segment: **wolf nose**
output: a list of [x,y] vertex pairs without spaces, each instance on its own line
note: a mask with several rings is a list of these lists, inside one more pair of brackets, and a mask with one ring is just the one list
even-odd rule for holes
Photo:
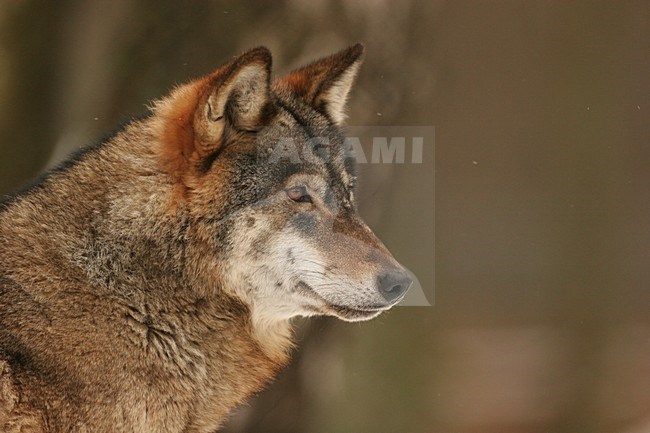
[[412,283],[412,278],[404,271],[391,270],[386,272],[378,277],[377,283],[381,294],[388,302],[392,302],[400,298],[408,290]]

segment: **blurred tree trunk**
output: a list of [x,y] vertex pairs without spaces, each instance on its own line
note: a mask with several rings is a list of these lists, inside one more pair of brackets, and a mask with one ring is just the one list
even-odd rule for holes
[[60,33],[68,13],[67,2],[40,1],[10,2],[4,5],[0,21],[0,35],[2,58],[2,65],[0,69],[0,93],[2,100],[0,107],[0,188],[0,194],[6,194],[36,175],[46,162],[56,140],[56,117],[53,112],[55,106],[53,82],[59,81],[59,59],[61,47]]

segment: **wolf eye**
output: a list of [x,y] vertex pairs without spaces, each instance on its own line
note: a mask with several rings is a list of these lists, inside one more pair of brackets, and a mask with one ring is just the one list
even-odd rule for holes
[[312,197],[309,195],[305,186],[296,186],[290,188],[286,190],[286,194],[292,201],[301,203],[302,202],[312,203]]

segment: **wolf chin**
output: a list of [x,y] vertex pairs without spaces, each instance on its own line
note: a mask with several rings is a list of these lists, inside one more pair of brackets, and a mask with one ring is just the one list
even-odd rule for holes
[[[214,432],[233,408],[262,388],[287,361],[291,345],[291,319],[297,316],[330,315],[349,321],[372,319],[401,300],[412,281],[409,276],[356,213],[354,197],[354,161],[345,148],[341,126],[347,97],[361,62],[363,47],[359,44],[271,81],[271,53],[264,47],[245,52],[211,74],[180,86],[152,105],[149,116],[131,122],[104,143],[86,149],[23,191],[0,204],[0,431],[29,433],[90,432]],[[298,146],[301,160],[276,157],[280,141]],[[327,153],[316,148],[325,141]]]

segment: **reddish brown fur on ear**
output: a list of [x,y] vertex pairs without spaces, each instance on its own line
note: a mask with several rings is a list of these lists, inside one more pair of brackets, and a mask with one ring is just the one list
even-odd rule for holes
[[201,96],[206,90],[208,79],[204,77],[191,83],[179,87],[173,91],[170,97],[157,103],[155,109],[155,113],[161,124],[158,149],[165,169],[176,178],[181,178],[195,156],[195,138],[193,124],[193,119]]
[[176,88],[169,96],[156,103],[154,110],[159,141],[159,152],[165,168],[178,180],[183,178],[185,174],[199,167],[202,160],[220,149],[225,143],[225,127],[239,128],[247,130],[260,126],[266,121],[269,113],[271,60],[271,53],[263,46],[246,52],[213,73]]
[[343,120],[345,103],[358,69],[361,63],[364,50],[363,45],[359,43],[331,56],[323,58],[296,70],[277,80],[274,84],[276,88],[288,90],[305,101],[315,109],[330,117],[335,123],[339,123]]

